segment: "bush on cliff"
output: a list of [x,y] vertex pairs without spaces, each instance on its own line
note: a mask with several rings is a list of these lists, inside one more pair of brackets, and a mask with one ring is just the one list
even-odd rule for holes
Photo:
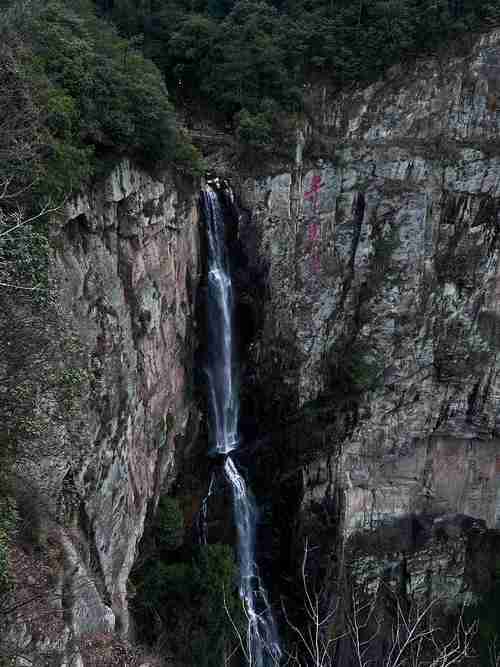
[[18,114],[16,105],[22,95],[30,101],[30,116],[11,133],[12,141],[19,146],[32,119],[29,159],[16,161],[16,175],[30,185],[30,194],[59,201],[87,179],[97,174],[114,158],[127,154],[146,166],[167,162],[179,154],[183,167],[195,166],[200,156],[186,149],[187,138],[177,133],[174,113],[162,75],[155,65],[138,51],[134,43],[119,36],[111,24],[96,17],[93,4],[84,0],[37,0],[24,4],[4,1],[5,10],[0,20],[1,58],[8,66],[1,74],[10,76],[9,87],[17,80],[17,95],[4,97],[5,116]]
[[7,591],[10,582],[9,567],[9,547],[16,521],[16,515],[12,496],[7,490],[5,486],[6,483],[4,479],[0,478],[0,608],[2,595]]
[[183,542],[185,528],[183,515],[178,501],[174,498],[167,496],[162,496],[159,502],[154,524],[154,532],[159,545],[163,548],[169,550],[174,550],[180,548]]
[[85,166],[89,174],[96,168],[95,153],[130,154],[150,164],[166,156],[174,145],[174,115],[161,75],[153,65],[131,47],[130,43],[118,37],[110,25],[96,19],[87,3],[54,1],[36,4],[27,17],[21,32],[25,41],[31,48],[32,57],[24,62],[27,71],[35,80],[46,79],[46,84],[42,100],[47,111],[47,125],[52,141],[48,159],[47,176],[62,177],[71,164]]
[[146,560],[134,576],[136,591],[134,610],[142,635],[153,642],[160,638],[183,664],[192,664],[198,667],[219,667],[223,661],[224,650],[233,640],[233,631],[225,609],[225,603],[236,623],[241,616],[240,605],[236,589],[237,569],[231,548],[220,543],[195,548],[192,552],[169,554],[165,551]]

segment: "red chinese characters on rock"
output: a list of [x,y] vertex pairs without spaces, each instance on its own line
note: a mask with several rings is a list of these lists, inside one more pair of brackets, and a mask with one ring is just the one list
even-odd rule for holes
[[321,267],[321,265],[320,252],[318,247],[316,247],[315,249],[314,247],[311,263],[312,269],[315,274],[316,274],[320,271]]
[[320,253],[321,225],[319,216],[320,206],[320,199],[321,189],[324,185],[320,175],[314,175],[311,180],[310,189],[304,193],[304,200],[311,204],[312,219],[309,223],[307,232],[308,240],[312,245],[312,269],[315,274],[320,270]]
[[320,197],[320,191],[324,184],[323,183],[320,175],[313,175],[311,182],[310,189],[304,193],[304,199],[311,202],[311,205],[314,213],[317,213],[319,209]]
[[320,224],[316,222],[312,222],[309,224],[308,231],[308,240],[311,242],[315,242],[320,240]]

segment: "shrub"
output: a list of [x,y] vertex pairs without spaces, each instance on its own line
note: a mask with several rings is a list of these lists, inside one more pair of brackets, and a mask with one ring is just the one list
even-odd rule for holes
[[179,172],[188,174],[192,176],[202,176],[207,170],[207,165],[200,152],[191,142],[187,134],[180,130],[177,135],[171,159],[172,163]]
[[330,381],[332,386],[348,395],[356,395],[368,391],[372,391],[383,385],[384,358],[374,349],[370,349],[367,343],[357,340],[331,349],[330,354]]
[[184,525],[184,518],[178,500],[164,495],[159,501],[155,523],[155,533],[160,546],[168,550],[174,550],[180,547],[183,542],[185,526]]
[[76,5],[64,0],[53,0],[48,3],[39,3],[37,11],[27,20],[26,29],[30,35],[28,39],[36,59],[36,65],[42,69],[56,92],[52,91],[59,99],[49,102],[49,107],[56,110],[57,127],[48,121],[57,136],[64,136],[69,130],[77,140],[119,152],[136,153],[148,161],[154,161],[164,157],[173,144],[174,130],[174,116],[163,80],[157,68],[134,49],[128,41],[119,37],[111,26],[95,17],[90,6],[83,2]]
[[[59,203],[72,191],[98,173],[103,156],[129,155],[147,167],[173,159],[176,142],[175,117],[162,76],[154,64],[143,57],[130,42],[120,37],[111,25],[95,16],[93,5],[83,0],[36,0],[5,14],[10,17],[10,23],[0,25],[5,44],[0,53],[0,84],[10,93],[4,97],[7,114],[16,114],[19,107],[26,109],[19,122],[3,135],[0,127],[0,146],[3,152],[9,141],[30,148],[29,154],[16,159],[14,152],[8,165],[1,165],[11,174],[17,169],[26,183],[30,184],[30,197]],[[16,3],[9,3],[12,10]]]
[[237,115],[237,136],[239,141],[251,148],[256,149],[264,149],[270,147],[273,141],[272,130],[272,119],[268,112],[253,114],[244,109]]
[[296,114],[284,111],[271,98],[266,98],[261,102],[259,111],[253,113],[244,108],[236,117],[236,134],[244,153],[254,154],[257,159],[265,154],[288,159],[292,158],[295,145],[297,118]]
[[[233,636],[233,631],[224,606],[224,599],[234,622],[240,622],[242,615],[237,589],[237,569],[231,548],[221,544],[199,546],[183,561],[167,562],[166,555],[162,558],[157,556],[147,561],[135,578],[137,589],[137,616],[144,635],[149,636],[155,619],[160,619],[165,630],[164,639],[179,659],[187,664],[195,664],[199,667],[219,667],[222,663],[224,650]],[[158,639],[152,634],[151,641]]]
[[168,600],[170,605],[175,605],[175,601],[185,603],[189,597],[191,581],[189,564],[183,563],[178,563],[168,564],[160,561],[150,563],[140,584],[140,592],[141,602],[150,608],[157,609]]
[[0,478],[0,595],[8,589],[10,582],[8,556],[10,539],[16,523],[16,515],[15,504],[6,487],[5,479]]

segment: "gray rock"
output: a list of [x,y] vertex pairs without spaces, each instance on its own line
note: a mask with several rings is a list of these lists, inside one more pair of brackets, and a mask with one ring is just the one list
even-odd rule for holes
[[[313,507],[326,506],[332,497],[342,497],[345,503],[339,530],[330,536],[330,554],[355,535],[412,514],[467,515],[491,528],[499,527],[500,391],[498,325],[500,321],[499,227],[500,193],[500,117],[493,102],[499,92],[495,61],[500,51],[500,31],[495,30],[479,38],[470,55],[449,60],[444,66],[431,58],[356,92],[332,100],[318,89],[315,130],[330,147],[316,168],[306,162],[295,166],[294,178],[287,172],[241,183],[244,206],[254,212],[248,223],[258,231],[242,231],[242,239],[257,239],[257,247],[246,245],[253,262],[269,266],[265,321],[254,349],[261,351],[282,349],[281,367],[287,367],[286,386],[296,386],[298,407],[305,409],[320,399],[335,404],[339,393],[358,402],[356,425],[343,439],[324,443],[325,455],[314,451],[302,471],[304,493],[298,524],[306,531]],[[465,528],[446,523],[446,531],[458,540]],[[304,433],[302,446],[305,459],[311,435]],[[295,353],[285,360],[287,348]]]
[[[61,615],[72,642],[85,633],[117,633],[127,637],[129,630],[127,583],[142,533],[147,509],[155,506],[161,492],[167,492],[176,475],[176,449],[188,440],[187,419],[196,412],[189,391],[194,334],[194,295],[198,278],[197,192],[190,186],[181,194],[168,171],[154,178],[124,159],[101,185],[81,192],[51,224],[50,284],[55,292],[44,318],[34,319],[31,331],[11,332],[13,344],[24,350],[24,358],[11,365],[26,384],[26,395],[38,397],[29,424],[33,423],[29,437],[19,437],[17,463],[22,500],[36,527],[36,539],[44,553],[57,542],[63,551],[62,590],[53,595],[63,601]],[[29,302],[24,312],[21,305],[13,304],[21,323],[30,321]],[[18,639],[30,649],[30,640]]]

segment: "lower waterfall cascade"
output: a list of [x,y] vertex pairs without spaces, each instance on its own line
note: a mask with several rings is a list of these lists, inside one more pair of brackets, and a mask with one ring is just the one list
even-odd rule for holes
[[[245,649],[247,662],[253,667],[270,667],[280,663],[281,651],[276,624],[265,588],[261,580],[256,559],[256,529],[258,514],[256,502],[232,455],[238,448],[239,394],[233,340],[233,291],[225,239],[225,218],[221,198],[234,207],[232,191],[226,183],[221,187],[217,179],[202,190],[200,203],[206,227],[208,276],[207,287],[207,365],[209,422],[212,442],[211,453],[223,457],[223,470],[231,490],[236,531],[239,568],[239,594],[244,608],[247,625],[246,645]],[[213,475],[207,496],[203,502],[201,514],[201,539],[205,544],[207,540],[207,502],[213,491]]]

